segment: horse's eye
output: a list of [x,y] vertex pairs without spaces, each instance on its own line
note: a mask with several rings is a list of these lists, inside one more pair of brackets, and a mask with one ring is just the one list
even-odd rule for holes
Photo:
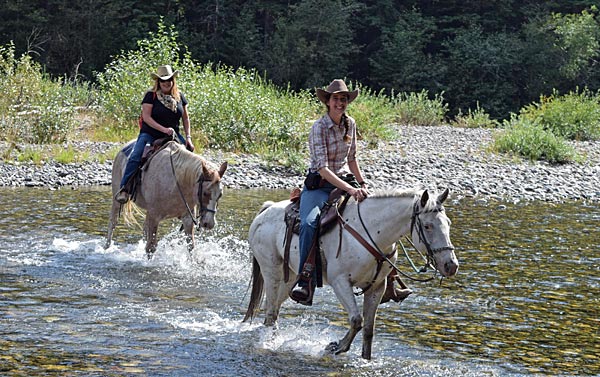
[[433,229],[433,225],[431,223],[428,223],[424,224],[424,226],[425,230],[430,231],[434,230]]

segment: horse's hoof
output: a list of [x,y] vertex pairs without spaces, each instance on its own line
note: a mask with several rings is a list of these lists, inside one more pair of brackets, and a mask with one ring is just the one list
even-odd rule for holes
[[339,353],[339,343],[337,342],[332,342],[326,347],[326,351],[332,354],[336,354]]
[[153,253],[146,253],[147,259],[150,260],[153,258]]

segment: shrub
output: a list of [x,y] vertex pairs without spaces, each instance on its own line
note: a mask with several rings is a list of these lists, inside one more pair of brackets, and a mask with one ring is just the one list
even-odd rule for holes
[[112,129],[121,130],[137,127],[136,123],[141,113],[141,103],[144,93],[152,86],[153,82],[150,73],[155,71],[158,66],[170,63],[174,69],[178,69],[187,73],[193,64],[187,54],[183,60],[179,57],[180,50],[177,40],[178,34],[172,25],[169,29],[161,22],[156,33],[150,33],[150,39],[145,39],[137,42],[138,50],[123,52],[105,67],[105,71],[96,75],[100,91],[100,103],[106,120],[112,124]]
[[138,50],[123,53],[107,66],[105,72],[98,75],[105,116],[112,122],[115,133],[129,136],[131,128],[137,130],[137,122],[140,112],[142,96],[152,83],[149,73],[154,71],[158,65],[170,64],[181,72],[178,78],[178,85],[187,97],[193,137],[198,147],[208,147],[240,152],[254,152],[272,150],[276,156],[304,149],[307,132],[306,121],[315,115],[316,105],[304,92],[296,93],[276,87],[252,70],[236,69],[221,65],[200,64],[192,60],[187,53],[180,58],[178,51],[188,49],[179,47],[177,40],[178,35],[173,26],[167,28],[161,23],[156,34],[150,32],[150,38],[138,42]]
[[467,113],[464,115],[460,109],[457,115],[454,120],[451,124],[454,126],[468,128],[494,128],[499,125],[498,121],[491,119],[488,113],[486,113],[484,109],[480,108],[479,104],[478,102],[475,110],[468,109]]
[[443,94],[436,94],[433,99],[430,99],[427,90],[422,90],[421,92],[401,93],[393,99],[394,103],[394,109],[396,116],[395,121],[404,124],[427,126],[435,126],[443,124],[445,116],[448,111],[448,105],[443,100]]
[[293,92],[288,89],[280,89],[259,75],[254,70],[234,69],[230,67],[205,65],[186,75],[185,90],[190,100],[190,112],[194,117],[193,123],[197,125],[202,143],[210,147],[242,152],[257,152],[263,150],[284,152],[299,151],[305,148],[309,120],[314,117],[317,107],[307,92]]
[[540,102],[529,105],[523,108],[520,112],[520,117],[534,123],[538,124],[546,130],[558,136],[573,140],[596,140],[600,139],[600,97],[597,95],[592,95],[589,90],[585,89],[580,94],[577,90],[560,97],[556,91],[550,96],[540,98]]
[[14,54],[14,47],[11,43],[0,47],[0,73],[4,78],[0,82],[0,90],[4,95],[0,97],[0,110],[3,115],[0,124],[1,135],[8,140],[19,140],[36,143],[61,142],[65,141],[69,133],[75,126],[75,105],[80,105],[84,97],[89,99],[89,95],[81,94],[86,91],[85,86],[79,86],[75,83],[64,84],[61,79],[52,79],[44,73],[42,67],[27,55],[23,55],[17,59]]
[[358,83],[349,83],[349,90],[360,89],[360,94],[350,107],[348,113],[356,120],[358,130],[364,138],[375,140],[380,139],[391,139],[395,134],[389,126],[389,124],[394,122],[396,117],[394,109],[394,104],[391,97],[385,95],[383,90],[377,93],[371,89],[363,86]]
[[520,119],[514,116],[507,123],[507,129],[496,137],[494,141],[493,147],[496,151],[506,153],[514,153],[532,160],[545,160],[551,163],[564,163],[574,161],[577,157],[574,149],[563,139],[546,130],[540,125],[525,119]]

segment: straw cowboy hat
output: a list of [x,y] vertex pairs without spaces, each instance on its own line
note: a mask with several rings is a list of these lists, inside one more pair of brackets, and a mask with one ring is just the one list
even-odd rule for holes
[[176,77],[178,73],[178,70],[173,71],[171,66],[169,65],[162,65],[164,66],[159,66],[156,73],[151,73],[151,75],[154,79],[167,80],[171,78],[172,77]]
[[328,97],[332,94],[337,93],[343,93],[348,94],[348,103],[350,103],[359,95],[359,90],[357,89],[353,91],[349,91],[344,81],[340,79],[334,79],[329,85],[326,89],[316,88],[316,94],[319,99],[322,103],[327,104]]

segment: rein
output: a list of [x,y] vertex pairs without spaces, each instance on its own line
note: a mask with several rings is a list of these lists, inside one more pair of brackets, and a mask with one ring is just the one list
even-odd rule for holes
[[[182,200],[186,207],[187,211],[191,218],[194,224],[198,229],[200,228],[199,223],[197,219],[194,215],[184,196],[183,192],[178,182],[177,177],[175,171],[173,160],[173,153],[170,153],[170,158],[171,168],[174,178],[177,187]],[[203,183],[206,181],[203,174],[201,174],[197,182],[199,183],[198,194],[198,200],[200,204],[200,213],[198,217],[199,219],[203,213],[207,212],[211,213],[216,214],[216,210],[211,209],[203,206],[202,202],[203,192]]]
[[[390,260],[386,258],[388,262],[396,272],[409,279],[410,280],[420,282],[426,282],[430,281],[434,279],[434,277],[429,278],[425,279],[420,279],[410,276],[402,271],[394,264]],[[360,222],[362,226],[370,240],[377,249],[378,253],[383,256],[383,253],[373,239],[365,225],[360,211],[360,206],[361,205],[357,204],[357,210]],[[413,208],[413,213],[411,217],[411,235],[413,228],[414,224],[413,219],[420,213],[416,213],[416,202]],[[425,243],[429,254],[430,248],[428,243]],[[422,227],[419,220],[419,227]],[[428,266],[430,264],[428,260],[427,262]],[[397,250],[392,251],[397,253]],[[421,269],[424,270],[425,268]]]
[[[358,232],[343,219],[338,210],[337,213],[337,218],[340,225],[341,229],[345,229],[368,251],[374,256],[378,263],[377,270],[371,284],[375,281],[379,273],[384,262],[387,262],[396,272],[413,281],[426,282],[433,280],[435,278],[419,279],[410,276],[399,269],[379,247],[370,234],[363,220],[360,209],[360,203],[357,203],[357,211],[360,222],[370,241],[370,243]],[[416,272],[425,272],[428,265],[436,271],[436,264],[434,254],[446,250],[453,250],[452,246],[433,249],[426,237],[419,215],[426,212],[419,211],[417,202],[414,203],[411,219],[411,224],[410,235],[416,228],[420,241],[426,246],[427,252],[426,264],[422,269],[418,270],[406,252],[400,240],[400,242],[405,255]],[[427,212],[441,212],[445,209],[440,207]],[[363,294],[372,286],[370,285],[359,294]],[[397,252],[396,248],[390,255]],[[406,237],[413,246],[415,245]]]

